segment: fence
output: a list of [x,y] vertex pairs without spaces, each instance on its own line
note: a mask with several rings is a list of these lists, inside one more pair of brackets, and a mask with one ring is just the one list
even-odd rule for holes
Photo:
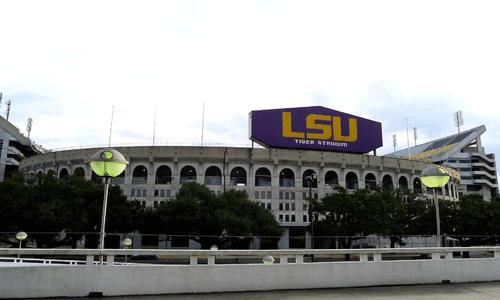
[[[130,238],[132,242],[131,248],[136,249],[200,249],[200,245],[195,240],[201,237],[206,237],[221,241],[217,246],[221,248],[234,249],[277,249],[281,237],[275,236],[202,236],[130,233],[106,233],[105,248],[112,249],[126,248],[122,243],[125,238]],[[409,248],[432,247],[438,245],[436,236],[429,235],[411,236],[398,236],[388,237],[372,235],[368,236],[314,236],[314,249],[337,249],[388,248]],[[55,248],[59,247],[81,249],[94,249],[99,247],[99,232],[63,232],[28,232],[28,239],[22,243],[22,247],[35,248]],[[500,236],[492,235],[486,235],[460,236],[442,236],[441,246],[495,246],[500,244]],[[306,244],[308,237],[304,235],[304,230],[300,230],[296,233],[291,230],[288,239],[288,248],[297,249],[310,248],[310,244]],[[16,232],[0,232],[0,247],[18,247],[20,242],[15,239]],[[234,243],[221,243],[225,240],[232,240]]]

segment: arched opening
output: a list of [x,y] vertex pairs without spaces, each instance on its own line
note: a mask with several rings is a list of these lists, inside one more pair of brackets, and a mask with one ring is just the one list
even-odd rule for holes
[[257,170],[255,174],[255,186],[271,186],[271,172],[266,168],[262,167]]
[[59,178],[60,180],[64,180],[68,178],[69,177],[69,173],[67,169],[66,168],[62,168],[59,174]]
[[132,184],[147,184],[148,171],[146,167],[142,165],[138,165],[140,166],[135,167],[133,171]]
[[317,188],[317,175],[315,171],[311,169],[307,169],[303,174],[302,179],[304,188],[309,188],[309,187],[313,188]]
[[405,176],[401,176],[399,179],[398,183],[399,187],[400,190],[404,192],[407,192],[408,190],[408,181],[406,177]]
[[247,184],[247,177],[245,169],[241,167],[236,167],[232,169],[230,176],[230,185],[237,186],[246,186]]
[[52,169],[49,169],[47,172],[47,176],[51,176],[54,177],[56,176],[56,172]]
[[413,181],[413,188],[416,193],[422,193],[422,186],[421,182],[419,178],[415,178]]
[[365,177],[365,188],[374,191],[372,190],[376,190],[377,184],[375,175],[371,173],[367,173]]
[[222,185],[222,174],[221,170],[218,167],[212,166],[205,171],[205,185]]
[[156,169],[155,184],[171,184],[172,174],[170,167],[163,165]]
[[393,181],[392,177],[388,174],[384,176],[382,182],[382,186],[385,190],[386,189],[392,190],[394,188]]
[[334,187],[338,185],[338,181],[339,182],[337,173],[334,171],[327,171],[325,175],[325,185],[332,187]]
[[295,185],[295,181],[294,172],[288,168],[284,168],[280,173],[279,178],[279,183],[280,187],[294,187]]
[[197,174],[195,168],[191,166],[186,166],[182,168],[180,174],[180,184],[187,182],[195,182]]
[[83,168],[81,167],[77,167],[74,171],[74,176],[81,178],[85,178],[85,172]]
[[358,179],[357,175],[353,172],[348,172],[346,176],[346,187],[349,191],[350,190],[358,189]]

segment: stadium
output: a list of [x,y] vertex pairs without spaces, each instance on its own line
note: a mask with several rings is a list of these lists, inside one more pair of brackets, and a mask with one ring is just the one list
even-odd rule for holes
[[[251,134],[250,139],[257,144],[247,148],[192,146],[161,146],[112,147],[125,156],[130,163],[121,175],[113,179],[112,183],[120,186],[129,200],[138,200],[145,206],[155,206],[174,197],[183,183],[193,181],[204,185],[217,194],[229,189],[245,190],[250,198],[272,212],[285,231],[278,245],[282,248],[311,246],[309,228],[310,223],[309,204],[312,198],[319,199],[334,191],[336,186],[341,186],[350,192],[360,189],[374,190],[378,187],[398,189],[404,192],[427,193],[426,189],[420,182],[419,175],[431,162],[400,157],[376,156],[376,149],[382,146],[381,123],[321,107],[309,107],[256,111],[250,113]],[[90,168],[89,159],[102,148],[89,148],[46,152],[23,158],[18,167],[29,178],[39,174],[52,174],[62,179],[72,175],[82,176],[90,180],[102,181]],[[441,198],[452,201],[459,200],[459,175],[455,174],[452,179],[439,193]]]

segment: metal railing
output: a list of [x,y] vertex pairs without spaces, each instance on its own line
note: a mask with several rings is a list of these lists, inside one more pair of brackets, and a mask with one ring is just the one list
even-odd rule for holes
[[465,259],[469,258],[482,259],[500,259],[500,247],[434,247],[429,248],[355,249],[297,249],[275,250],[170,250],[148,249],[105,249],[101,251],[97,249],[28,249],[0,248],[0,265],[7,263],[54,264],[78,265],[89,264],[97,264],[97,258],[102,256],[106,258],[104,263],[110,265],[119,264],[125,261],[128,256],[128,263],[169,264],[191,265],[204,264],[259,264],[265,262],[264,258],[272,258],[273,263],[286,264],[292,263],[297,264],[325,262],[330,263],[336,263],[348,261],[355,262],[378,262],[400,260],[416,260]]

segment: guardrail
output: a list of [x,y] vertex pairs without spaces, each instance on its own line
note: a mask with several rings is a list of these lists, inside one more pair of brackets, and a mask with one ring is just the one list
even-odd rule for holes
[[[265,256],[271,256],[278,263],[283,264],[292,263],[329,262],[339,262],[348,260],[366,262],[373,261],[378,262],[386,260],[448,259],[458,258],[500,258],[500,247],[437,247],[415,248],[376,248],[354,249],[296,249],[274,250],[173,250],[151,249],[51,249],[25,248],[20,249],[12,248],[0,248],[0,262],[10,260],[14,262],[36,262],[36,257],[63,257],[67,258],[76,257],[85,258],[85,264],[95,264],[97,257],[105,257],[105,264],[115,264],[116,258],[138,258],[140,262],[157,263],[172,263],[196,265],[201,261],[208,264],[220,264],[234,264],[234,258],[237,263],[260,263]],[[50,259],[38,259],[43,263],[50,264]],[[83,264],[75,258],[68,261],[80,262],[75,264]],[[7,256],[20,256],[20,258],[7,258]],[[462,253],[468,253],[464,257]],[[58,260],[59,264],[64,260]]]

